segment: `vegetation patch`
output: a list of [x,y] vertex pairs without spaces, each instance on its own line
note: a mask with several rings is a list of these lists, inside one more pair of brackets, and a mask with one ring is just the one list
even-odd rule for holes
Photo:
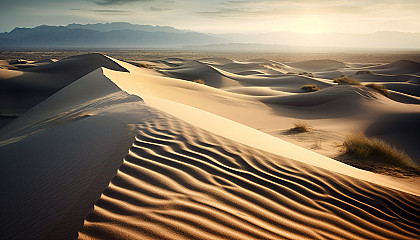
[[366,74],[370,75],[373,73],[371,71],[367,70],[362,70],[358,71],[354,74],[357,75],[362,75]]
[[301,72],[297,74],[300,75],[301,75],[309,77],[314,78],[314,77],[313,73],[307,72]]
[[[340,85],[363,85],[356,79],[352,78],[348,76],[341,76],[343,77],[336,78],[335,77],[334,82],[339,84]],[[372,84],[367,84],[363,86],[365,86],[374,89],[383,95],[389,98],[390,98],[390,93],[386,87],[384,85],[380,84],[370,83]]]
[[148,64],[142,63],[138,63],[138,66],[143,68],[152,69],[153,69],[153,66]]
[[374,84],[369,84],[365,85],[365,86],[376,90],[383,95],[389,98],[390,98],[390,92],[388,90],[384,85],[380,84],[376,84],[372,83]]
[[351,135],[346,138],[343,145],[347,154],[351,156],[360,160],[365,161],[389,165],[404,167],[415,167],[415,165],[411,159],[407,154],[400,150],[390,145],[384,141],[376,138],[369,138],[362,134],[355,135]]
[[314,78],[314,77],[313,73],[307,72],[299,72],[301,73],[293,72],[288,72],[285,74],[292,75],[300,75],[309,77]]
[[336,78],[334,79],[334,83],[338,83],[340,86],[340,84],[351,85],[361,85],[361,83],[356,79],[352,78],[348,76],[344,76],[342,77]]
[[197,83],[205,85],[205,82],[203,80],[199,79],[200,80],[194,80],[195,83]]
[[298,123],[294,123],[294,127],[290,128],[288,132],[293,133],[300,133],[309,132],[310,130],[310,128],[308,124],[301,122],[296,122]]
[[318,91],[320,90],[318,86],[314,84],[310,85],[304,85],[300,88],[308,92],[313,92]]

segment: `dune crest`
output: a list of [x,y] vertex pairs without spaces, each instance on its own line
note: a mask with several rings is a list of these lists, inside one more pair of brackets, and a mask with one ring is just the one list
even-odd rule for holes
[[86,54],[84,55],[70,57],[56,62],[50,61],[40,64],[35,64],[13,71],[4,69],[0,69],[0,127],[2,127],[1,121],[3,115],[14,115],[19,116],[61,89],[97,69],[103,67],[117,71],[127,72],[128,71],[111,59],[101,54]]
[[[400,180],[355,168],[280,138],[296,119],[308,121],[312,132],[298,135],[308,142],[318,135],[326,138],[329,149],[337,149],[329,137],[333,134],[338,142],[345,132],[367,129],[371,135],[383,134],[390,138],[403,135],[413,127],[412,120],[418,119],[419,105],[398,103],[365,86],[338,85],[329,77],[332,72],[288,73],[293,67],[263,59],[241,62],[228,59],[205,59],[192,61],[180,58],[126,63],[97,53],[38,64],[31,61],[20,61],[15,64],[32,64],[18,70],[0,69],[7,83],[11,78],[33,90],[27,83],[39,80],[41,92],[33,91],[41,102],[0,129],[1,187],[0,210],[7,222],[0,226],[1,239],[167,239],[420,239],[420,190],[418,183]],[[407,117],[402,121],[377,121],[386,114]],[[301,88],[301,84],[316,84],[320,90],[316,92],[307,92]],[[352,73],[367,66],[346,66],[337,70]],[[382,126],[389,126],[396,122],[406,126],[382,131]],[[63,77],[60,87],[51,83],[55,77]],[[399,83],[416,85],[402,80],[410,80],[402,74]],[[315,63],[323,65],[338,64],[327,61]],[[414,96],[418,90],[414,88],[407,95]],[[365,75],[382,76],[380,72]],[[43,91],[51,91],[49,98]]]

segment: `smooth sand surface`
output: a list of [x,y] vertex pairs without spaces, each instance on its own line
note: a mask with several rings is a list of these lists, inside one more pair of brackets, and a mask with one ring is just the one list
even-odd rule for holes
[[[78,56],[70,57],[57,62],[51,60],[47,60],[33,63],[22,60],[11,61],[4,63],[5,69],[0,69],[0,127],[7,123],[5,118],[16,117],[27,111],[48,97],[69,84],[95,70],[103,66],[113,70],[125,71],[122,68],[102,55],[98,54],[87,54]],[[1,120],[5,120],[3,125]]]
[[[400,76],[400,83],[416,84],[404,74],[417,75],[417,65],[406,61],[385,65],[351,65],[329,60],[281,63],[259,59],[242,62],[221,58],[211,58],[195,61],[173,58],[145,63],[154,65],[154,69],[143,68],[98,54],[92,54],[39,64],[31,62],[2,62],[2,83],[14,78],[26,87],[26,83],[18,77],[41,81],[35,73],[63,75],[65,80],[52,96],[38,94],[43,101],[0,129],[1,189],[0,209],[6,222],[0,227],[0,239],[93,239],[415,239],[420,237],[420,189],[418,181],[397,179],[357,169],[320,154],[326,152],[339,152],[339,147],[329,145],[351,131],[365,131],[371,135],[394,139],[407,149],[416,143],[416,135],[411,129],[416,123],[420,109],[418,105],[397,102],[363,86],[335,86],[330,76],[343,72],[355,72],[369,68],[373,73]],[[309,122],[314,132],[292,137],[284,133],[297,119]],[[318,84],[320,92],[307,93],[299,89],[302,84]],[[307,145],[320,136],[324,138],[320,149],[310,149]],[[314,77],[297,74],[302,71],[311,71]],[[400,94],[416,96],[416,90]],[[16,64],[33,64],[19,69]],[[193,82],[202,79],[207,85]],[[411,155],[418,156],[413,147]],[[84,73],[76,72],[80,66]]]

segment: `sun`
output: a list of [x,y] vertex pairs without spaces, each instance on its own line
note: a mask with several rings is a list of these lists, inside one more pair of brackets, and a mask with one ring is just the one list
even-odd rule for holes
[[315,33],[320,33],[327,32],[328,29],[326,21],[322,20],[319,16],[302,16],[293,23],[292,22],[293,28],[296,32]]

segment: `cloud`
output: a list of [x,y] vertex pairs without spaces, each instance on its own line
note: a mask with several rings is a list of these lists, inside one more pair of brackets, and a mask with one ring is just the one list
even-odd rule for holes
[[68,10],[76,11],[91,12],[103,14],[118,15],[125,15],[134,13],[132,11],[124,10],[106,9],[93,9],[77,8],[73,8]]
[[199,11],[196,13],[210,17],[230,17],[253,16],[264,16],[287,15],[317,15],[336,14],[359,13],[366,11],[362,7],[345,0],[329,0],[325,1],[315,0],[303,0],[285,1],[263,0],[233,0],[229,1],[224,1],[219,3],[216,8],[208,11]]
[[97,4],[106,6],[109,5],[120,5],[128,3],[137,2],[149,2],[153,0],[100,0],[95,2]]
[[92,12],[104,13],[119,14],[124,14],[131,13],[133,12],[125,10],[121,10],[105,9],[95,9],[91,11],[94,11]]
[[173,8],[163,7],[150,7],[149,10],[155,12],[162,12],[174,10]]

